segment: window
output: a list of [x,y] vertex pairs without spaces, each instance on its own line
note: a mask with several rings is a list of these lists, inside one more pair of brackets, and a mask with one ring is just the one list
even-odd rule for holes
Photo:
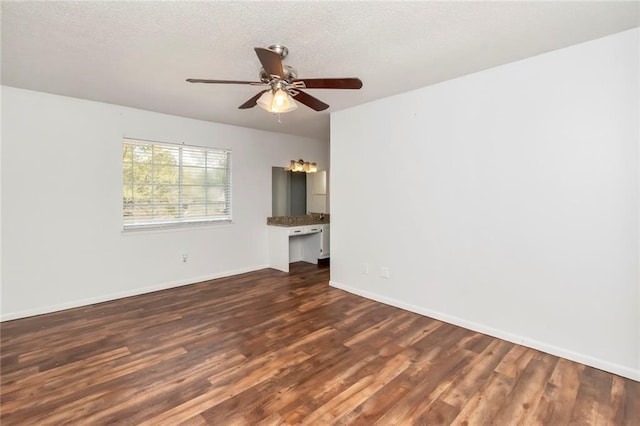
[[123,221],[125,229],[161,226],[175,224],[184,224],[231,220],[231,152],[226,150],[125,139],[122,145],[123,171]]

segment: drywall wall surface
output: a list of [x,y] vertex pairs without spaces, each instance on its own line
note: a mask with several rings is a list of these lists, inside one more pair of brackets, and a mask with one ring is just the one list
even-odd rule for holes
[[[2,319],[16,318],[262,268],[268,264],[266,218],[271,215],[271,171],[273,166],[287,166],[292,158],[309,158],[328,168],[328,142],[166,115],[101,103],[29,91],[4,86],[2,93]],[[233,223],[155,231],[122,232],[122,141],[123,137],[232,149],[232,194]],[[188,255],[188,262],[182,262],[183,253]]]
[[[640,380],[639,325],[639,187],[638,183],[639,109],[639,29],[635,29],[331,114],[332,285],[366,296]],[[355,174],[354,165],[362,165]]]

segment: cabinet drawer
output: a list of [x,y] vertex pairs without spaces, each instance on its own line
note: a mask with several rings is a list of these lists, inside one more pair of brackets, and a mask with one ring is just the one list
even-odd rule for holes
[[289,228],[289,235],[302,235],[307,233],[304,227],[292,227],[294,228]]
[[297,235],[301,235],[317,233],[321,232],[321,226],[317,225],[308,225],[306,226],[302,226],[289,228],[288,233],[291,236]]

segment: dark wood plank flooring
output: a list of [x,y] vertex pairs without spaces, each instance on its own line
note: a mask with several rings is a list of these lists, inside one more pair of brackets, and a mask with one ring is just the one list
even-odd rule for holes
[[347,424],[566,425],[640,425],[640,383],[573,362],[369,300],[329,287],[329,268],[299,263],[287,274],[270,269],[1,324],[1,425],[120,424],[174,425],[227,424]]

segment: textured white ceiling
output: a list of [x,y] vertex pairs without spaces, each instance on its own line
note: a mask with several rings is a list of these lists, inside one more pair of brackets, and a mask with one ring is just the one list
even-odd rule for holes
[[[24,2],[2,1],[2,84],[22,88],[94,100],[205,120],[324,139],[329,139],[329,113],[338,110],[635,27],[640,25],[640,2],[332,2],[310,1],[286,2],[228,2],[214,1],[194,2],[124,1]],[[246,85],[210,85],[185,83],[186,78],[257,80],[260,64],[252,48],[281,43],[291,49],[285,64],[295,66],[300,77],[360,77],[365,85],[362,90],[307,90],[332,106],[327,111],[315,112],[301,105],[296,111],[282,116],[282,124],[262,109],[238,110],[238,106],[255,94],[260,88]]]

